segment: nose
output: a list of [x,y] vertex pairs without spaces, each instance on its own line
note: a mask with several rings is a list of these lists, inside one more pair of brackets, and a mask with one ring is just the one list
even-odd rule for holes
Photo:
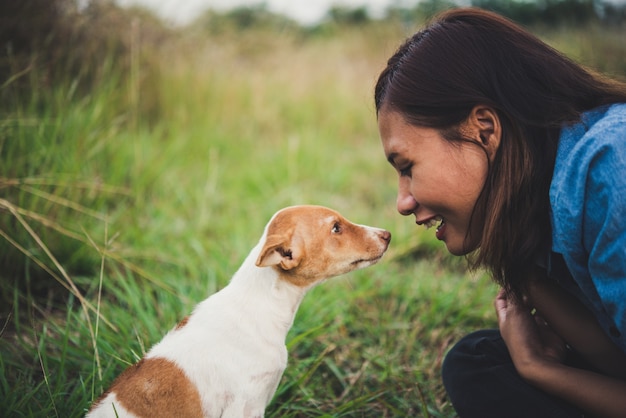
[[389,231],[385,230],[381,230],[379,233],[379,237],[384,241],[386,242],[390,242],[391,238],[391,234]]
[[406,216],[411,215],[415,210],[418,205],[417,201],[415,199],[409,191],[408,186],[404,186],[400,180],[398,191],[396,206],[397,204],[397,210],[401,215]]

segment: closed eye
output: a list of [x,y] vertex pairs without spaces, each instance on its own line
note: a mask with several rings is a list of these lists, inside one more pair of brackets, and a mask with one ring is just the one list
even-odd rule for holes
[[339,222],[335,222],[332,227],[331,231],[333,234],[337,234],[341,233],[341,224],[340,226]]
[[395,168],[401,177],[411,177],[411,170],[413,165],[410,161],[406,161],[402,158],[396,153],[391,153],[387,159],[390,164]]
[[405,177],[410,177],[411,175],[411,173],[412,165],[408,165],[408,166],[401,168],[398,169],[400,176]]

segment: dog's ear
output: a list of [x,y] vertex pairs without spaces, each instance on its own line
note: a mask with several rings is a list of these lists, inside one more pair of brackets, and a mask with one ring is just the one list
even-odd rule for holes
[[277,266],[284,270],[290,270],[298,266],[302,257],[302,252],[301,247],[298,243],[293,234],[285,235],[272,235],[268,236],[261,250],[259,257],[257,258],[256,265],[260,267]]

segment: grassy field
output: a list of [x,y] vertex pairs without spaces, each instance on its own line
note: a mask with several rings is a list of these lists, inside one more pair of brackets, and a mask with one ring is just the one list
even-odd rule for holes
[[[295,33],[243,32],[237,36],[193,34],[160,43],[158,49],[146,50],[138,40],[147,35],[139,24],[127,29],[131,52],[125,70],[103,64],[93,91],[79,91],[76,79],[14,98],[10,81],[3,85],[2,95],[13,99],[14,107],[4,109],[0,121],[0,156],[3,169],[0,179],[0,297],[0,414],[4,417],[80,417],[118,373],[138,358],[207,295],[223,287],[257,240],[270,216],[282,206],[305,203],[333,206],[351,220],[388,229],[394,234],[390,250],[380,264],[330,281],[312,290],[305,298],[288,339],[289,365],[266,415],[272,417],[451,417],[455,415],[442,387],[439,372],[444,353],[460,336],[474,329],[495,326],[491,301],[497,290],[483,274],[468,274],[463,260],[449,257],[430,231],[417,229],[412,220],[395,212],[395,172],[387,165],[379,143],[372,100],[374,80],[399,42],[413,29],[374,25],[305,37]],[[574,47],[567,33],[549,32],[544,36],[569,54],[598,67],[607,61],[586,54],[598,52],[597,43]],[[599,32],[595,39],[614,54],[624,34]],[[623,61],[602,68],[622,75]]]

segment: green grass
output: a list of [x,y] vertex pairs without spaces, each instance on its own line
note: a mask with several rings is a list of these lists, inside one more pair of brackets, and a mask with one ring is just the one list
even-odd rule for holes
[[[114,67],[102,70],[105,75],[92,92],[80,92],[74,79],[14,100],[14,107],[4,107],[0,120],[0,156],[4,170],[0,182],[0,301],[0,416],[79,417],[118,373],[135,361],[207,295],[223,287],[260,236],[263,226],[275,211],[287,205],[307,203],[331,206],[353,221],[390,229],[393,235],[391,248],[380,264],[330,281],[312,290],[303,301],[288,339],[289,363],[267,417],[391,417],[395,416],[454,417],[438,373],[445,352],[461,335],[478,328],[495,326],[491,302],[496,290],[485,276],[465,273],[464,261],[449,257],[430,231],[417,230],[412,220],[395,212],[395,174],[385,161],[379,142],[371,95],[374,81],[384,62],[407,33],[373,25],[367,30],[348,29],[334,35],[305,38],[289,34],[244,33],[239,37],[197,37],[164,42],[157,51],[144,51],[151,59],[133,61],[130,74],[120,74]],[[10,97],[10,84],[2,94]]]

